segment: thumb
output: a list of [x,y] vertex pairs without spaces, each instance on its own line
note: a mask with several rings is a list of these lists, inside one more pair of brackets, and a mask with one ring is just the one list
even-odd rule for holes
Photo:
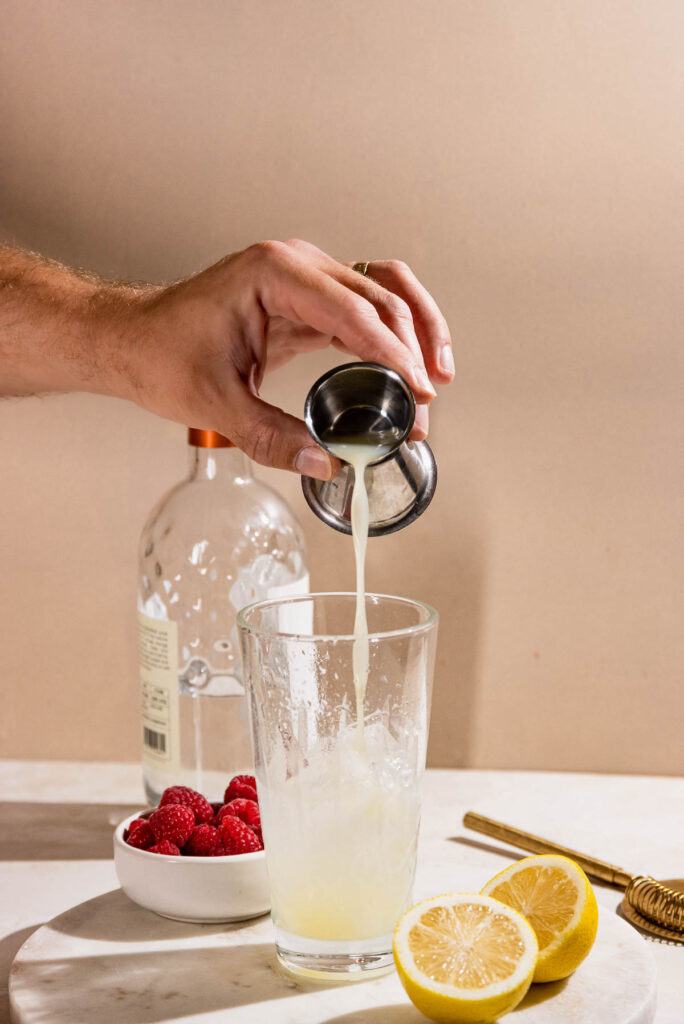
[[322,480],[330,480],[340,468],[340,462],[328,454],[315,443],[303,421],[264,401],[245,388],[233,403],[232,424],[225,430],[228,435],[253,461],[266,466],[293,471]]

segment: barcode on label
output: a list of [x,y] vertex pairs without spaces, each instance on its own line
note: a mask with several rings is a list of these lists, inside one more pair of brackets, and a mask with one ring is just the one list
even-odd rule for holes
[[160,753],[166,753],[166,735],[144,726],[143,728],[144,738],[144,744],[150,749]]

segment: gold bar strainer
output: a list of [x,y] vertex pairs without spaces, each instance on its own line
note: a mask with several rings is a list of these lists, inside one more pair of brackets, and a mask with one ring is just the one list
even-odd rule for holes
[[473,812],[467,812],[462,820],[465,827],[537,854],[553,853],[566,856],[577,862],[589,876],[625,890],[625,894],[621,906],[622,913],[632,923],[658,937],[684,943],[684,894],[649,876],[633,875],[623,869],[535,835],[523,831]]

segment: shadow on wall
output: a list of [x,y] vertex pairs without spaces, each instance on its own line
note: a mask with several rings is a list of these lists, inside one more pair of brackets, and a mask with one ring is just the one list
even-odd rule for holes
[[45,195],[39,179],[33,189],[27,182],[34,182],[40,173],[40,165],[25,161],[21,179],[0,173],[0,195],[2,199],[0,210],[0,242],[26,248],[74,266],[99,273],[106,277],[117,277],[123,273],[107,246],[106,235],[98,229],[91,211],[74,202],[64,191],[57,176],[50,183],[49,196]]
[[[434,539],[424,549],[424,556],[431,559],[435,582],[432,588],[440,620],[427,762],[430,767],[460,767],[471,763],[476,696],[480,675],[480,659],[486,564],[486,526],[483,514],[483,505],[471,476],[463,466],[450,466],[452,475],[459,483],[448,488],[448,498],[435,509],[428,525]],[[442,444],[446,464],[448,454]],[[435,543],[435,537],[444,539]]]

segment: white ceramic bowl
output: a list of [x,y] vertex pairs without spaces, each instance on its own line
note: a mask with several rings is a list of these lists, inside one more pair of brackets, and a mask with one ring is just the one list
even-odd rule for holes
[[162,916],[178,920],[199,923],[214,923],[244,920],[265,914],[271,909],[264,851],[230,856],[208,857],[190,857],[153,854],[130,846],[123,841],[124,831],[136,817],[144,816],[142,812],[131,816],[118,825],[114,834],[114,859],[117,876],[123,890],[135,903]]

